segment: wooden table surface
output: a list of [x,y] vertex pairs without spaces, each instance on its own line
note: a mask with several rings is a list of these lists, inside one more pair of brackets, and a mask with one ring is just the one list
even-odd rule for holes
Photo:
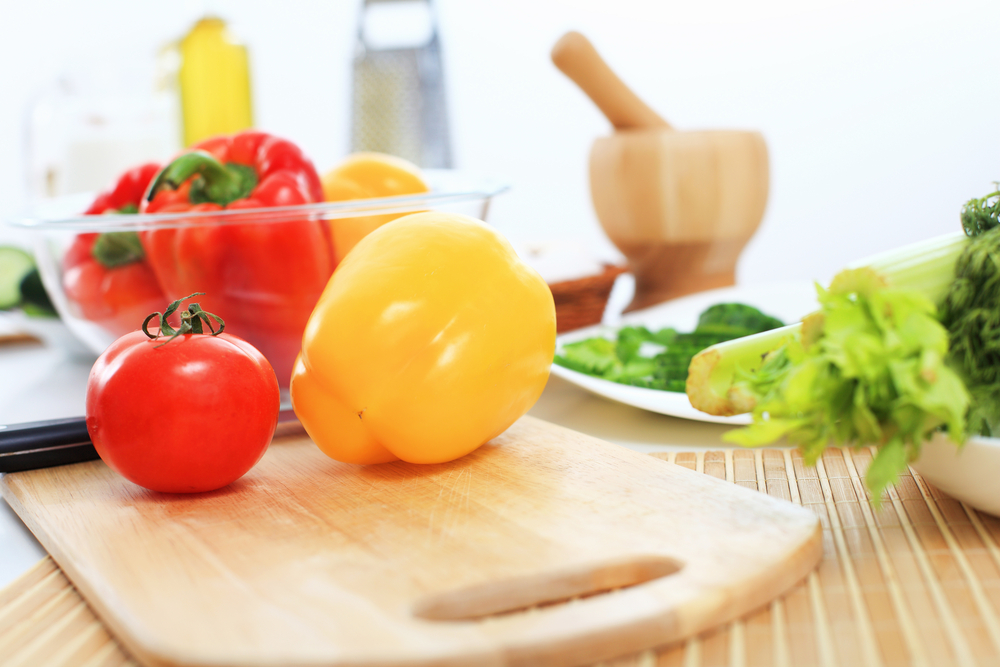
[[[603,667],[701,667],[724,666],[867,667],[960,665],[964,667],[1000,665],[1000,519],[980,513],[937,492],[913,472],[886,496],[879,510],[874,509],[861,484],[870,451],[829,451],[816,468],[806,468],[797,452],[786,450],[720,450],[655,453],[669,464],[679,465],[805,506],[819,515],[824,530],[824,556],[818,568],[783,597],[733,622],[684,642],[601,663]],[[0,593],[0,655],[9,656],[3,664],[107,667],[134,663],[50,559],[46,559]]]
[[[598,397],[556,377],[551,377],[544,393],[529,414],[554,423],[642,452],[701,449],[720,446],[720,436],[727,428],[716,424],[695,422],[652,413]],[[44,346],[39,344],[0,345],[0,376],[8,380],[0,385],[0,424],[77,416],[83,414],[85,385],[94,358],[78,348]],[[0,587],[8,584],[45,556],[45,552],[4,501],[0,503]]]
[[[640,451],[655,453],[675,463],[808,506],[820,516],[824,529],[825,556],[818,570],[782,599],[726,627],[679,645],[607,663],[615,667],[663,665],[822,665],[1000,665],[1000,519],[984,515],[938,493],[916,475],[909,476],[877,513],[864,498],[860,479],[867,459],[831,451],[817,469],[804,469],[794,451],[722,451],[719,438],[727,427],[656,415],[594,396],[554,377],[531,415]],[[0,586],[24,576],[0,594],[0,655],[9,656],[16,646],[25,665],[40,664],[32,648],[46,646],[58,653],[50,664],[112,665],[127,662],[127,658],[49,559],[40,561],[45,555],[5,504],[0,513]],[[83,389],[90,361],[37,345],[0,348],[0,375],[19,381],[0,387],[0,423],[76,415],[82,412]]]

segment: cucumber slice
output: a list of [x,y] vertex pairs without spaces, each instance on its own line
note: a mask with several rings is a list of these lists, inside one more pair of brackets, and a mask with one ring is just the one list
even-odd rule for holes
[[22,296],[22,308],[27,315],[35,317],[52,317],[56,315],[55,308],[44,287],[37,267],[34,267],[25,275],[20,284],[20,292]]
[[22,302],[21,282],[24,278],[35,266],[34,260],[31,254],[19,248],[11,246],[0,246],[0,309],[9,309],[17,306]]

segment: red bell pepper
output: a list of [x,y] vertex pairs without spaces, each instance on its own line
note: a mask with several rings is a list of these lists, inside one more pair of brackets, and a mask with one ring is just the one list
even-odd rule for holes
[[84,212],[88,215],[114,213],[137,213],[144,194],[150,183],[160,170],[161,165],[154,163],[147,163],[126,171],[119,179],[113,188],[98,195],[89,208]]
[[[189,224],[141,232],[142,244],[169,301],[199,291],[202,306],[225,319],[229,331],[256,346],[272,364],[282,386],[287,386],[305,325],[333,270],[334,262],[328,227],[322,220],[291,217],[288,221],[224,224],[224,219],[192,219]],[[146,213],[189,212],[271,208],[323,201],[322,188],[314,166],[293,143],[261,132],[251,131],[201,142],[169,164],[151,185],[140,209]]]
[[[101,326],[116,337],[137,329],[146,315],[160,307],[165,299],[150,265],[145,261],[145,255],[136,232],[82,233],[76,237],[63,258],[63,287],[68,300],[80,316]],[[136,213],[148,186],[160,169],[160,164],[149,163],[126,171],[111,190],[99,194],[85,213],[89,215]]]

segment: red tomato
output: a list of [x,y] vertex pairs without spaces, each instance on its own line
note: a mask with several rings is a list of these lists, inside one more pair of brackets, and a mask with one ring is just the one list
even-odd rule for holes
[[279,389],[274,371],[266,359],[249,343],[228,334],[183,334],[166,343],[164,337],[150,339],[140,330],[118,338],[96,361],[89,376],[86,399],[87,426],[95,448],[105,463],[129,480],[148,489],[164,492],[193,493],[221,488],[241,477],[261,459],[274,433],[279,410]]

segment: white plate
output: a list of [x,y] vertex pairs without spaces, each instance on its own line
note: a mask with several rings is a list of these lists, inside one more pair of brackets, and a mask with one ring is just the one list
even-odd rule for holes
[[[736,302],[754,306],[766,314],[776,317],[787,323],[794,323],[818,308],[814,284],[805,282],[737,286],[708,291],[684,297],[640,311],[635,311],[622,317],[621,325],[643,325],[654,330],[665,327],[673,327],[682,332],[692,331],[696,325],[698,317],[706,308],[719,303]],[[625,385],[587,375],[553,364],[551,369],[553,374],[595,394],[623,403],[658,413],[700,421],[736,424],[750,424],[750,416],[716,417],[699,411],[692,407],[686,394]],[[617,327],[597,325],[557,336],[557,350],[566,344],[597,336],[605,336],[614,340]]]
[[920,458],[911,465],[924,479],[945,493],[978,509],[991,514],[1000,516],[1000,485],[996,484],[1000,476],[1000,438],[970,437],[960,450],[945,434],[939,432],[929,441],[923,445]]

